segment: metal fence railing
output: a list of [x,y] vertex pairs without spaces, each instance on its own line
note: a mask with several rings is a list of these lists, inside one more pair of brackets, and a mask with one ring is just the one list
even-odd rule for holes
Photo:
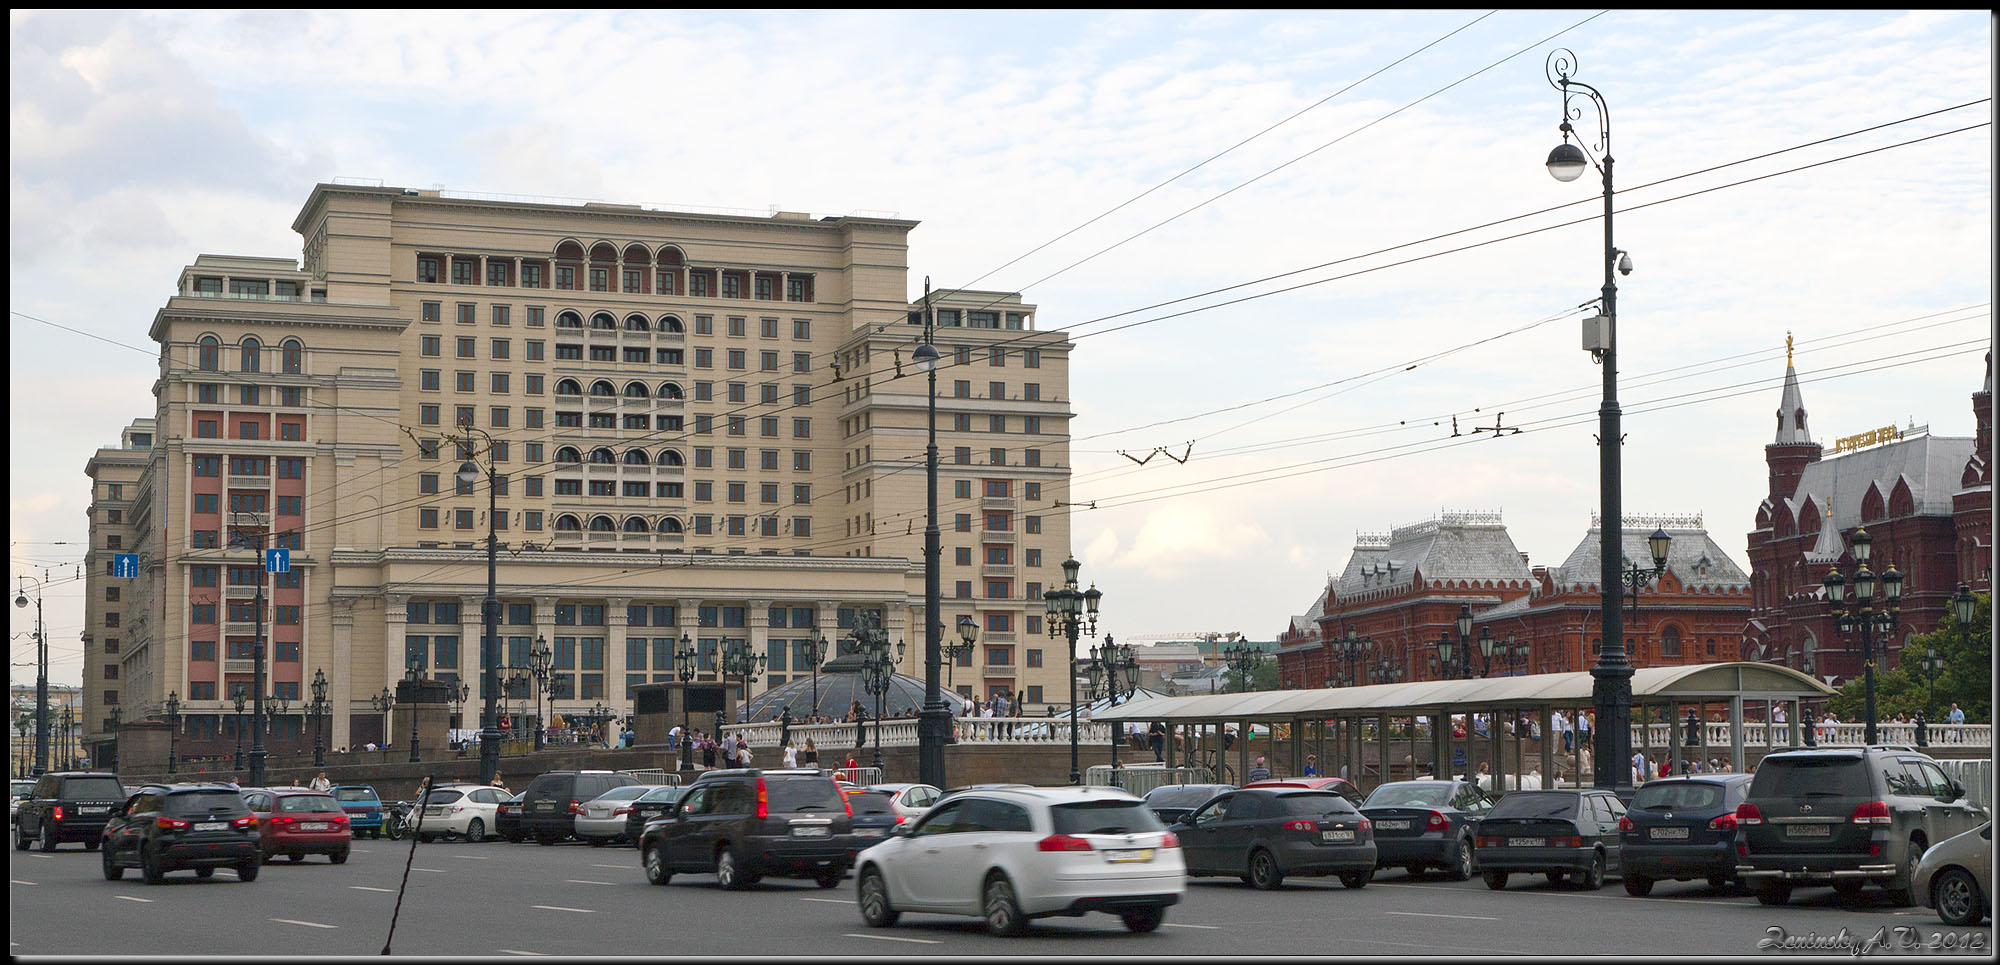
[[1094,765],[1087,768],[1085,779],[1086,785],[1119,787],[1140,797],[1161,786],[1183,784],[1200,784],[1215,783],[1209,768],[1199,766],[1169,767],[1156,763],[1143,763],[1115,768],[1108,765]]
[[668,785],[677,786],[681,784],[681,777],[678,773],[658,768],[621,770],[616,773],[628,775],[633,777],[643,784],[654,785]]
[[1947,775],[1960,783],[1965,789],[1967,800],[1991,812],[1995,792],[1993,761],[1988,759],[1947,760],[1937,760]]
[[868,766],[856,766],[827,769],[836,780],[846,780],[860,787],[866,787],[884,783],[884,768]]

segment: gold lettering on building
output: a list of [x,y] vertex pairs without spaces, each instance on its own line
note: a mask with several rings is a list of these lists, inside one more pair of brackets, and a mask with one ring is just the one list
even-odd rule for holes
[[1892,424],[1850,436],[1837,438],[1832,451],[1836,454],[1859,449],[1874,445],[1898,441],[1903,438],[1902,432]]

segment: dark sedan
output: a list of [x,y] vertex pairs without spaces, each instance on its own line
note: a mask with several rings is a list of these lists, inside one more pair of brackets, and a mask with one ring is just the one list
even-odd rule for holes
[[904,820],[894,807],[894,795],[888,791],[868,790],[848,790],[843,792],[851,814],[850,822],[856,850],[863,850],[886,839],[898,824]]
[[1220,793],[1236,789],[1232,784],[1185,784],[1181,785],[1163,785],[1148,792],[1143,798],[1145,804],[1163,824],[1171,825],[1185,818]]
[[1455,881],[1469,880],[1476,869],[1475,838],[1480,821],[1492,807],[1493,802],[1478,786],[1460,780],[1394,782],[1378,786],[1361,805],[1360,811],[1372,820],[1380,867],[1401,866],[1413,875],[1435,867],[1444,871]]
[[1552,884],[1571,879],[1584,890],[1600,889],[1607,873],[1621,872],[1619,821],[1626,811],[1614,793],[1604,790],[1510,791],[1482,819],[1475,839],[1482,876],[1489,889],[1504,889],[1511,872],[1543,873]]
[[1368,819],[1337,793],[1305,789],[1238,789],[1218,795],[1171,829],[1179,836],[1188,876],[1235,875],[1262,891],[1277,888],[1286,876],[1337,875],[1347,888],[1363,888],[1373,876],[1377,856]]
[[637,848],[647,822],[659,818],[672,811],[675,804],[685,795],[687,788],[680,786],[665,786],[653,789],[630,803],[625,836]]
[[523,791],[514,794],[502,802],[496,809],[494,834],[511,843],[521,843],[525,837],[520,827]]
[[1745,800],[1752,777],[1742,773],[1653,780],[1637,788],[1630,810],[1619,820],[1624,887],[1633,897],[1649,894],[1656,879],[1688,880],[1705,877],[1711,887],[1721,889],[1736,883],[1735,866],[1736,807]]

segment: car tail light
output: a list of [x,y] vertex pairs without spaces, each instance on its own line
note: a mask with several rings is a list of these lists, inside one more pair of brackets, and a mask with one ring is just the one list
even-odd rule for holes
[[1885,801],[1878,800],[1863,803],[1856,807],[1852,815],[1852,823],[1859,824],[1876,824],[1887,825],[1892,823],[1892,818],[1888,806]]
[[582,814],[582,805],[580,801],[576,800],[569,801],[569,810],[571,814]]
[[1621,815],[1618,822],[1618,827],[1621,832],[1627,832],[1635,830],[1635,825],[1628,816]]
[[852,820],[853,814],[850,795],[842,793],[840,797],[842,801],[848,817]]
[[1055,834],[1040,840],[1037,845],[1038,851],[1045,852],[1088,852],[1093,850],[1091,843],[1084,839],[1066,834]]
[[1364,833],[1369,833],[1372,829],[1372,821],[1368,818],[1364,816],[1360,821],[1358,828],[1359,832]]
[[756,817],[761,820],[769,817],[769,811],[768,795],[765,781],[760,775],[756,782]]
[[1737,827],[1737,816],[1733,813],[1725,813],[1711,820],[1708,825],[1710,830],[1721,831],[1734,831]]
[[1319,827],[1317,821],[1306,819],[1284,821],[1283,829],[1307,832],[1319,832]]
[[906,822],[908,818],[904,815],[899,813],[895,815],[896,820],[896,824],[900,825]]
[[1749,854],[1746,842],[1739,840],[1736,847],[1739,857],[1748,858]]
[[232,820],[231,825],[236,828],[241,829],[253,828],[257,822],[255,815],[250,815]]
[[156,826],[163,830],[181,830],[190,827],[190,822],[166,817],[158,817],[156,820]]
[[628,806],[615,809],[612,815],[614,817],[629,815],[634,812],[634,808]]
[[1500,847],[1502,839],[1496,836],[1478,836],[1474,847],[1481,848]]
[[1869,851],[1870,857],[1879,857],[1882,852],[1882,844],[1879,842],[1871,842]]
[[1582,840],[1580,836],[1564,836],[1560,837],[1553,837],[1548,840],[1551,847],[1566,848],[1580,848],[1582,845]]
[[1445,815],[1439,810],[1431,810],[1427,818],[1425,827],[1426,831],[1443,831],[1448,829],[1449,822]]
[[347,816],[344,814],[332,815],[332,822],[336,824],[343,825],[347,824],[349,820]]
[[1735,813],[1736,823],[1740,826],[1752,826],[1761,825],[1763,821],[1759,808],[1751,803],[1746,802],[1739,805]]
[[62,806],[58,805],[53,808],[52,815],[52,820],[60,822],[65,819],[64,810]]
[[1171,832],[1164,832],[1159,847],[1162,849],[1177,849],[1181,846],[1178,836]]

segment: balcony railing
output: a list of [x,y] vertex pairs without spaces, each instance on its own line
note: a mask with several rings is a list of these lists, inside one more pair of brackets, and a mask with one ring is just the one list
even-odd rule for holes
[[326,304],[328,299],[323,295],[283,295],[241,292],[220,292],[195,290],[184,293],[188,297],[257,301]]

